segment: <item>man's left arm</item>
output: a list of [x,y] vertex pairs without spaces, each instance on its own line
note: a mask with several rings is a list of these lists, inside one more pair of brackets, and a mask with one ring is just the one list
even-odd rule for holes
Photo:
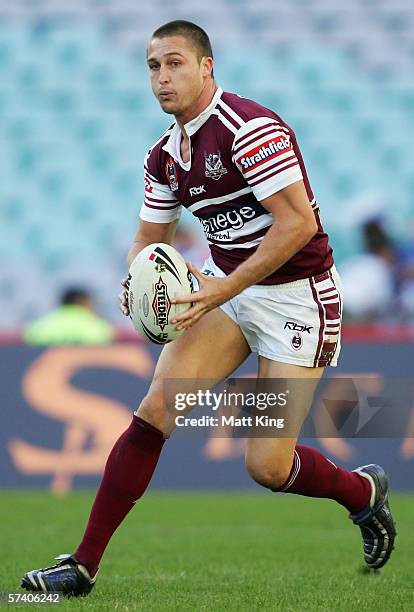
[[275,220],[255,252],[231,274],[227,278],[229,290],[232,297],[251,285],[256,284],[274,272],[282,266],[307,244],[315,234],[318,228],[313,210],[310,205],[303,181],[298,181],[262,201],[261,205],[273,215]]
[[[191,296],[191,300],[194,304],[190,309],[181,315],[175,317],[175,321],[180,324],[178,328],[187,328],[192,326],[205,314],[210,310],[224,303],[250,286],[256,284],[274,272],[289,260],[309,242],[318,229],[314,213],[310,205],[304,183],[300,180],[286,187],[261,201],[261,205],[273,215],[275,220],[255,252],[235,270],[225,278],[217,278],[203,275],[190,263],[189,268],[200,284],[200,290]],[[188,296],[177,298],[176,303],[185,303],[190,301]]]

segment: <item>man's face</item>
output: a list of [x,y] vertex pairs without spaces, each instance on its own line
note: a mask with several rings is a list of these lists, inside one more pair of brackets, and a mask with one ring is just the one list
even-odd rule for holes
[[164,112],[179,117],[189,111],[198,99],[203,89],[205,79],[211,73],[212,59],[203,57],[199,62],[196,49],[190,41],[182,36],[172,36],[161,38],[151,38],[147,53],[147,61],[149,68],[152,89]]

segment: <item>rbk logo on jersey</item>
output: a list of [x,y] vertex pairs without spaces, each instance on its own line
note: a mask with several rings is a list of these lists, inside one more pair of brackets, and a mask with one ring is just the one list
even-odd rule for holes
[[282,153],[291,148],[290,140],[286,136],[280,135],[279,137],[273,138],[266,143],[249,151],[246,155],[238,159],[237,162],[242,166],[245,171],[265,161]]
[[178,183],[176,170],[174,161],[172,157],[169,157],[165,166],[165,173],[171,189],[172,191],[176,191],[178,188]]
[[191,187],[189,190],[190,195],[192,196],[196,196],[206,192],[204,185],[200,185],[202,186],[195,187]]

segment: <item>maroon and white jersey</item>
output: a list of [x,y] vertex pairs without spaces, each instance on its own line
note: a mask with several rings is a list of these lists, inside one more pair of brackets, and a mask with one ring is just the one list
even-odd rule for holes
[[314,198],[294,132],[277,114],[255,102],[218,89],[210,105],[197,117],[186,124],[185,129],[190,141],[190,160],[184,164],[180,153],[181,131],[177,123],[167,130],[149,151],[145,160],[145,199],[140,214],[142,220],[158,223],[169,223],[179,218],[183,206],[193,213],[202,224],[214,261],[227,275],[253,253],[271,226],[277,220],[259,202],[293,183],[303,179],[311,206],[318,224],[318,231],[307,245],[274,273],[259,284],[278,284],[317,275],[329,269],[333,263],[332,252],[320,221],[318,207]]

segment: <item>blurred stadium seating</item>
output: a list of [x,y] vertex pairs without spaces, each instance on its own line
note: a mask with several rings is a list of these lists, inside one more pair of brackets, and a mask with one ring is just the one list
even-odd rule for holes
[[125,274],[125,254],[135,230],[142,189],[141,165],[144,153],[169,123],[151,96],[144,59],[146,42],[153,28],[170,19],[187,18],[199,23],[210,33],[216,53],[216,76],[224,89],[257,99],[282,115],[298,134],[313,186],[339,262],[358,251],[358,237],[352,226],[352,215],[365,195],[382,199],[388,207],[395,235],[407,238],[413,230],[414,208],[411,152],[414,133],[414,11],[410,0],[350,0],[344,5],[330,0],[264,1],[211,0],[203,6],[181,0],[173,4],[160,0],[147,3],[125,0],[0,0],[0,117],[1,159],[0,166],[2,238],[0,242],[0,329],[10,329],[50,309],[59,290],[71,282],[83,282],[96,291],[107,316],[118,323],[115,305],[119,279]]

